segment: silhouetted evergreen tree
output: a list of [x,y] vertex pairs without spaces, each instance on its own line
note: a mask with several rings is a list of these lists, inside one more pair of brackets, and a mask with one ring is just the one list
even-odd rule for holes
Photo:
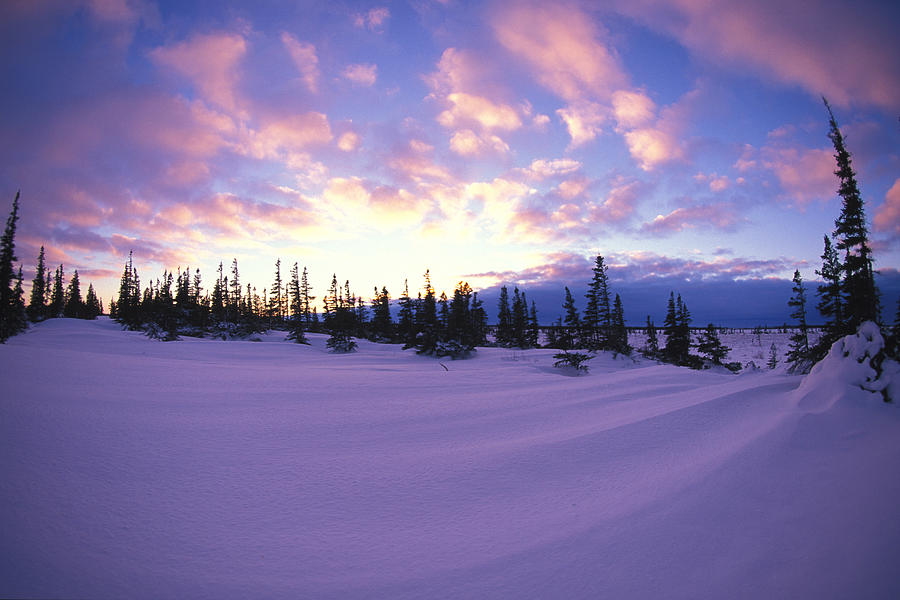
[[12,295],[12,306],[11,317],[9,321],[15,331],[24,331],[27,327],[27,320],[26,309],[24,300],[23,277],[21,264],[18,268]]
[[539,347],[540,329],[535,302],[532,300],[528,322],[528,344],[532,347]]
[[714,363],[720,366],[731,349],[723,344],[718,335],[718,331],[712,323],[709,323],[704,331],[702,332],[698,346],[698,351]]
[[644,353],[647,356],[655,358],[659,356],[659,346],[657,330],[649,315],[647,317],[647,340]]
[[511,344],[520,348],[525,348],[529,347],[527,328],[527,302],[524,293],[520,294],[518,287],[514,287],[512,310],[512,335]]
[[587,303],[584,313],[583,324],[582,346],[593,350],[604,349],[613,349],[614,344],[611,343],[612,331],[612,315],[607,270],[602,256],[598,255],[595,260],[595,265],[592,270],[593,276],[589,284],[586,295]]
[[75,270],[69,284],[66,294],[66,300],[63,313],[66,318],[82,318],[84,311],[84,301],[80,289],[80,281],[77,270]]
[[21,319],[19,304],[17,300],[14,281],[15,270],[14,263],[17,259],[15,252],[15,236],[18,214],[20,193],[17,192],[14,199],[12,209],[8,217],[3,235],[0,239],[0,343],[4,342],[10,337],[23,330],[28,324]]
[[226,304],[228,319],[234,321],[238,319],[243,312],[242,301],[242,291],[239,278],[238,262],[236,258],[233,258],[231,271],[232,275],[228,297]]
[[91,283],[89,286],[85,299],[84,318],[90,320],[94,319],[102,313],[100,302]]
[[48,311],[51,318],[57,318],[62,317],[66,302],[65,288],[63,283],[64,273],[64,269],[61,263],[55,271],[52,295]]
[[675,364],[684,365],[689,364],[690,350],[690,324],[691,318],[689,310],[683,301],[679,293],[676,300],[674,294],[670,292],[665,323],[666,344],[663,350],[663,354],[666,360]]
[[416,311],[416,315],[419,322],[416,343],[417,353],[426,354],[433,354],[436,348],[439,338],[436,299],[434,290],[431,284],[429,270],[427,270],[424,276],[425,284],[425,295],[421,302],[420,309]]
[[575,305],[574,299],[568,287],[565,287],[565,298],[563,308],[565,313],[564,320],[564,327],[560,334],[558,341],[560,346],[565,350],[571,349],[575,347],[581,330],[581,324],[577,309]]
[[404,343],[404,349],[414,347],[416,334],[414,306],[414,301],[409,297],[408,282],[405,279],[403,292],[398,301],[399,306],[397,330],[397,334],[400,342]]
[[495,340],[498,345],[506,347],[513,343],[513,318],[509,302],[508,290],[506,286],[501,286],[498,302],[498,324],[496,329]]
[[317,298],[311,294],[313,288],[308,282],[308,276],[307,269],[305,266],[302,273],[300,284],[301,308],[306,325],[306,330],[314,331],[318,324],[318,318],[317,311],[315,314],[315,319],[313,319],[313,310],[312,301]]
[[390,306],[390,297],[387,289],[384,285],[379,293],[377,286],[374,289],[374,296],[372,302],[372,321],[371,325],[372,333],[372,340],[380,342],[391,342],[394,338],[394,325],[391,317]]
[[472,290],[467,282],[458,282],[453,295],[448,311],[447,323],[445,333],[435,352],[436,356],[450,356],[455,359],[467,357],[475,348],[474,329],[470,305],[472,297]]
[[810,360],[811,355],[808,338],[808,329],[806,317],[806,297],[805,290],[799,270],[795,270],[792,289],[793,295],[787,303],[793,309],[789,316],[797,321],[798,330],[790,336],[790,347],[785,359],[791,364],[791,371],[807,372],[811,365]]
[[285,299],[282,294],[282,281],[280,268],[281,264],[280,257],[275,262],[275,271],[274,280],[272,286],[272,293],[269,299],[270,305],[270,314],[276,323],[282,323],[285,316]]
[[816,346],[811,352],[813,362],[817,362],[826,355],[833,342],[846,333],[846,327],[844,319],[844,300],[841,282],[841,268],[837,252],[826,234],[824,238],[824,250],[822,256],[822,269],[815,272],[824,280],[817,288],[819,299],[817,306],[818,311],[826,318],[823,334]]
[[472,300],[470,310],[471,325],[472,329],[472,342],[474,346],[484,346],[487,342],[487,336],[488,318],[486,310],[484,309],[483,302],[479,300],[477,292],[473,292]]
[[833,236],[836,241],[836,249],[844,252],[844,260],[841,265],[842,281],[842,290],[846,300],[844,320],[845,328],[843,333],[854,333],[863,321],[880,321],[879,294],[875,283],[872,254],[868,239],[868,229],[863,203],[851,163],[851,157],[827,100],[822,99],[828,111],[830,130],[828,136],[834,145],[837,168],[835,174],[841,179],[838,192],[842,199],[842,210],[836,221]]
[[614,302],[614,306],[611,317],[611,324],[610,333],[607,344],[614,353],[625,354],[630,354],[631,348],[628,342],[628,335],[624,317],[624,310],[620,296],[616,293]]
[[34,322],[40,321],[46,318],[47,312],[47,308],[45,304],[45,300],[47,293],[45,286],[46,279],[45,252],[44,246],[41,246],[39,254],[34,278],[32,282],[32,288],[27,313],[29,319]]
[[449,300],[445,292],[442,292],[438,300],[438,320],[439,330],[446,330],[449,318]]

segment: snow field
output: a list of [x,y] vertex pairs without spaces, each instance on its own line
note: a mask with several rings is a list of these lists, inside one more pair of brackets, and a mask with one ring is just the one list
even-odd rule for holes
[[552,367],[554,350],[480,349],[470,361],[442,361],[363,341],[354,355],[328,355],[324,336],[311,335],[311,347],[285,343],[281,333],[266,334],[259,342],[195,340],[161,344],[102,320],[92,322],[50,320],[0,346],[5,389],[0,407],[0,597],[544,598],[853,597],[888,598],[900,595],[897,573],[900,419],[897,408],[851,394],[815,404],[807,396],[823,392],[779,371],[735,375],[695,371],[603,354],[590,362],[591,373],[575,377]]

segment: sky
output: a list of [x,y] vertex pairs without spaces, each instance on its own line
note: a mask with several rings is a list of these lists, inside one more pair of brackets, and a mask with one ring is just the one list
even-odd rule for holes
[[387,2],[76,0],[5,0],[0,6],[0,156],[0,212],[6,214],[17,189],[22,193],[16,252],[29,282],[42,244],[50,264],[78,271],[85,291],[92,282],[106,305],[113,296],[130,250],[144,284],[168,270],[200,268],[210,288],[219,262],[238,261],[242,283],[269,288],[279,258],[284,278],[293,262],[307,268],[314,293],[325,292],[333,274],[366,299],[378,285],[398,297],[406,279],[414,296],[427,268],[439,294],[464,279],[490,300],[503,283],[531,291],[543,323],[556,320],[565,285],[582,294],[596,254],[604,255],[614,292],[621,293],[629,323],[662,318],[669,289],[681,293],[699,322],[780,323],[788,319],[789,279],[797,268],[812,289],[824,241],[841,209],[823,94],[830,101],[851,153],[866,207],[887,320],[893,320],[900,285],[900,5],[890,2],[642,0],[598,2],[473,2],[418,0]]

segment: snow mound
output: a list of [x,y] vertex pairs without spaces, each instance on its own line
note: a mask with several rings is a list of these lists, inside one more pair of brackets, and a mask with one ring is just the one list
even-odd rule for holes
[[825,358],[814,366],[795,393],[798,407],[809,412],[821,412],[829,409],[842,400],[884,400],[883,391],[892,401],[900,400],[900,364],[892,360],[884,360],[879,373],[872,362],[883,350],[885,343],[878,326],[872,322],[863,322],[856,334],[845,336],[834,343]]

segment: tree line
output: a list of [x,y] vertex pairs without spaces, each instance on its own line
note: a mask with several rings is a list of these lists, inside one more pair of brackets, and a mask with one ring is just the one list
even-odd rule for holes
[[[526,349],[540,346],[561,349],[631,354],[621,296],[612,292],[604,256],[596,256],[581,315],[569,287],[564,287],[563,314],[548,330],[543,345],[535,302],[529,303],[525,290],[500,288],[495,326],[489,326],[485,305],[467,282],[459,282],[450,298],[444,293],[437,297],[426,270],[421,291],[413,298],[406,282],[402,294],[395,301],[397,320],[392,317],[392,299],[386,287],[375,287],[369,302],[351,291],[349,280],[340,285],[336,273],[322,299],[323,314],[319,316],[306,267],[301,271],[296,261],[283,278],[280,258],[275,263],[272,283],[260,293],[250,283],[243,287],[236,258],[227,273],[220,262],[211,289],[206,289],[199,269],[168,271],[143,287],[130,252],[120,280],[117,298],[110,302],[109,315],[124,326],[167,341],[183,335],[241,338],[275,328],[288,330],[291,341],[306,343],[305,332],[328,332],[328,347],[335,352],[353,351],[359,338],[404,345],[421,353],[437,356],[464,357],[486,343]],[[831,235],[825,235],[816,308],[827,320],[817,344],[810,344],[806,289],[798,270],[794,274],[789,316],[797,322],[787,358],[793,370],[804,372],[825,355],[835,340],[854,332],[863,321],[882,322],[864,206],[845,141],[826,99],[830,139],[834,145],[842,208]],[[21,264],[16,271],[15,238],[20,195],[17,191],[0,244],[0,343],[26,328],[30,322],[59,317],[92,319],[105,311],[91,284],[83,298],[77,269],[66,286],[63,264],[52,271],[46,266],[44,247],[40,248],[29,303],[25,306]],[[654,359],[697,368],[706,360],[721,365],[730,350],[719,341],[717,329],[710,323],[694,343],[691,338],[691,314],[680,294],[669,294],[662,331],[666,341],[660,346],[659,331],[648,315],[646,322],[647,342],[640,352]],[[900,354],[900,301],[893,329],[887,335],[886,357]],[[690,354],[695,347],[702,356]]]

